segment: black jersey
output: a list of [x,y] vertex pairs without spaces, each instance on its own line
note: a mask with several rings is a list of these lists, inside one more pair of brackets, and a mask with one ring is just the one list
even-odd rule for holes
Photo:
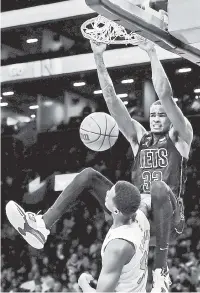
[[139,145],[139,149],[134,161],[132,169],[132,180],[133,184],[137,186],[141,193],[150,193],[150,187],[152,181],[164,181],[172,190],[176,196],[180,195],[184,192],[184,188],[186,179],[186,167],[187,159],[181,156],[168,134],[161,136],[159,140],[153,145],[153,136],[151,131],[143,136]]

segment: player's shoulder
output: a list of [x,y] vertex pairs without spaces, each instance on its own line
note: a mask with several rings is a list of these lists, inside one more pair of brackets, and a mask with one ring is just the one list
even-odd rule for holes
[[171,140],[173,144],[182,157],[188,159],[191,146],[193,138],[193,130],[191,125],[188,119],[186,118],[185,118],[188,125],[187,127],[188,129],[188,133],[187,140],[183,139],[183,137],[179,134],[177,130],[176,131],[172,125],[171,129],[169,131],[169,137]]
[[115,239],[110,241],[105,249],[105,252],[102,261],[102,267],[107,268],[108,272],[110,270],[121,270],[123,266],[130,262],[135,253],[135,246],[131,243],[123,239]]
[[125,239],[121,238],[115,238],[109,242],[105,250],[106,255],[110,258],[118,258],[119,261],[127,262],[127,260],[132,258],[135,253],[135,247],[133,243]]
[[151,143],[152,139],[152,133],[150,131],[146,131],[143,135],[140,142],[140,145],[147,145],[148,143],[148,145]]
[[174,143],[180,142],[181,143],[186,143],[190,148],[193,138],[193,129],[191,124],[189,120],[185,117],[184,117],[186,125],[186,133],[188,134],[183,137],[177,130],[176,130],[174,126],[171,127],[169,131],[169,136]]
[[113,240],[108,243],[110,244],[108,244],[106,249],[110,250],[114,252],[119,252],[120,250],[120,252],[124,250],[125,251],[126,249],[131,247],[133,245],[130,242],[122,238],[117,238],[113,239]]

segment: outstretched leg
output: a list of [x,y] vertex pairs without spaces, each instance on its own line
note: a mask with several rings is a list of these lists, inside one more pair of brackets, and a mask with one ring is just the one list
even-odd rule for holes
[[107,191],[111,189],[113,185],[113,183],[100,173],[91,168],[86,168],[76,176],[72,182],[65,188],[53,205],[43,216],[44,221],[47,229],[50,229],[55,222],[72,206],[81,195],[84,190],[88,190],[98,201],[104,210],[109,214],[111,213],[108,210],[105,205],[105,199]]
[[16,202],[10,201],[6,206],[6,213],[8,218],[10,222],[13,226],[22,236],[29,244],[35,248],[39,249],[43,248],[46,241],[47,237],[50,232],[49,230],[52,226],[76,201],[81,195],[83,191],[88,190],[97,199],[104,210],[107,214],[111,214],[110,213],[105,206],[105,199],[107,191],[110,190],[113,185],[109,180],[98,172],[91,168],[86,168],[75,177],[73,181],[69,184],[61,194],[53,205],[44,215],[37,215],[33,213],[29,212],[25,212]]

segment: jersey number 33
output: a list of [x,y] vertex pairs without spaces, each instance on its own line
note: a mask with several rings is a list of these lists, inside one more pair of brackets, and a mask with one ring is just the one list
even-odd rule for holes
[[143,193],[150,192],[151,182],[154,181],[162,181],[162,172],[160,171],[154,171],[152,172],[148,171],[144,171],[142,174],[143,184],[143,192],[145,192]]

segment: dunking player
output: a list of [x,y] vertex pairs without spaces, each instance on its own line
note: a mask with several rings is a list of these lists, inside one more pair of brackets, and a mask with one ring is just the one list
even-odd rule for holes
[[156,224],[156,256],[153,289],[152,292],[167,290],[165,283],[167,272],[167,257],[172,221],[171,213],[174,212],[174,228],[177,234],[182,232],[184,223],[183,206],[181,195],[183,191],[185,180],[185,169],[193,137],[193,133],[192,126],[174,101],[171,86],[162,66],[157,56],[155,48],[153,43],[143,39],[139,47],[147,52],[151,61],[153,85],[160,101],[153,103],[150,109],[150,126],[151,132],[147,132],[141,124],[131,118],[127,110],[121,101],[117,97],[103,60],[103,54],[107,46],[91,43],[97,68],[98,75],[103,94],[109,110],[111,114],[117,122],[121,131],[130,143],[135,157],[135,159],[132,170],[132,181],[139,189],[142,194],[142,202],[147,204],[150,209],[152,204],[154,220]]
[[141,197],[140,193],[137,187],[125,181],[118,181],[107,193],[105,201],[105,204],[107,208],[111,213],[113,220],[112,226],[108,232],[102,246],[101,252],[102,258],[102,268],[98,280],[96,290],[90,287],[90,281],[93,280],[91,275],[83,273],[80,277],[78,282],[84,293],[85,292],[146,292],[146,286],[148,274],[148,269],[147,265],[150,233],[150,225],[144,213],[139,208]]
[[[139,47],[148,53],[151,63],[153,84],[160,101],[153,103],[150,109],[150,127],[151,131],[147,132],[141,124],[131,118],[127,110],[119,98],[117,98],[113,85],[104,63],[103,56],[106,46],[102,44],[91,43],[97,68],[98,75],[103,94],[109,110],[111,114],[117,122],[121,131],[129,142],[132,148],[135,158],[132,170],[132,181],[139,189],[142,195],[142,202],[147,204],[149,208],[153,207],[153,215],[156,226],[156,256],[153,289],[152,292],[157,292],[167,291],[165,280],[167,280],[167,260],[168,246],[171,228],[174,228],[176,233],[181,233],[184,226],[183,204],[181,196],[184,190],[186,162],[188,158],[193,136],[192,126],[174,101],[171,86],[163,68],[157,56],[155,47],[153,43],[146,40],[141,40]],[[174,213],[174,221],[172,226],[172,220],[171,213]]]
[[[192,141],[193,133],[191,125],[176,104],[173,99],[172,89],[162,66],[156,55],[156,51],[152,43],[145,41],[139,46],[148,53],[151,61],[153,81],[154,87],[160,100],[152,105],[150,111],[150,126],[151,132],[147,132],[142,125],[135,120],[131,118],[126,108],[120,99],[116,95],[113,85],[104,63],[103,56],[106,46],[102,44],[101,45],[91,44],[96,62],[98,75],[104,98],[111,114],[116,120],[121,131],[130,143],[134,152],[135,160],[132,171],[132,181],[138,187],[142,194],[142,203],[147,205],[150,208],[152,204],[153,217],[156,224],[155,235],[156,233],[156,255],[153,288],[155,292],[168,292],[167,283],[168,278],[167,269],[167,257],[170,232],[175,220],[176,233],[180,231],[178,229],[185,220],[181,218],[183,211],[181,206],[177,205],[177,198],[180,202],[180,196],[183,191],[184,183],[184,167],[189,155],[190,146]],[[88,190],[94,195],[107,213],[111,214],[104,204],[106,192],[114,185],[109,180],[102,175],[91,168],[87,168],[78,174],[61,194],[51,208],[43,215],[37,215],[29,212],[25,213],[21,207],[12,201],[8,203],[6,208],[8,219],[30,245],[39,249],[43,248],[51,227],[81,195],[83,190]]]

